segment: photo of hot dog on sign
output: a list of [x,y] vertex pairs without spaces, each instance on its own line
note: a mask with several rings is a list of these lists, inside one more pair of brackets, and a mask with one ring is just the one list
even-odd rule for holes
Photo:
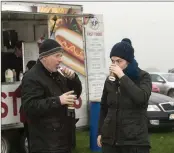
[[[83,76],[86,76],[85,69],[85,59],[83,45],[82,26],[82,19],[80,18],[67,17],[63,17],[57,16],[55,27],[54,27],[54,20],[52,20],[54,16],[50,16],[50,18],[48,22],[49,27],[49,31],[51,34],[52,29],[54,28],[51,39],[52,38],[55,39],[62,47],[64,49],[64,53],[62,59],[62,63],[66,66],[70,68]],[[55,8],[42,8],[41,7],[40,12],[51,13],[74,14],[81,14],[81,9],[63,8],[65,9]]]

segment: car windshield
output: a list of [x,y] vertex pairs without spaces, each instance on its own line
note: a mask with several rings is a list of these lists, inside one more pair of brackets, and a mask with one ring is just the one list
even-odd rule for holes
[[174,74],[162,74],[163,77],[169,82],[174,82]]

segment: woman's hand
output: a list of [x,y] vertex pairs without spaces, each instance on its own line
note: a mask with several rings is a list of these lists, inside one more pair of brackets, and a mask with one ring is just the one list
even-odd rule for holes
[[114,73],[118,78],[120,78],[124,76],[124,74],[122,70],[119,66],[115,64],[111,64],[110,69],[109,67],[110,72]]
[[97,138],[97,145],[100,147],[102,147],[101,136],[100,134]]

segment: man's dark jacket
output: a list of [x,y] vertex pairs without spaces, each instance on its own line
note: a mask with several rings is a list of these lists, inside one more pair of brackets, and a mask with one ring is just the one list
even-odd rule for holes
[[51,73],[47,70],[45,68],[39,60],[38,60],[36,65],[29,71],[25,75],[22,81],[22,106],[26,114],[28,119],[30,120],[29,129],[30,138],[31,152],[47,152],[51,153],[52,152],[56,153],[63,152],[70,152],[72,144],[71,131],[72,118],[67,116],[67,105],[61,105],[60,101],[59,96],[68,91],[74,90],[77,98],[80,96],[82,89],[81,83],[77,75],[75,77],[72,81],[62,76],[59,72]]
[[128,76],[124,75],[121,79],[114,82],[110,81],[111,80],[106,79],[103,92],[101,103],[101,107],[99,125],[99,135],[102,135],[102,142],[111,145],[132,145],[149,146],[148,131],[147,109],[148,105],[148,101],[151,94],[152,85],[150,75],[144,71],[139,69],[139,79],[132,81]]

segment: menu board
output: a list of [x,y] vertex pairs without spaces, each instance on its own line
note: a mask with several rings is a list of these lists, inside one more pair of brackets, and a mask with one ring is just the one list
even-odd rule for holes
[[85,28],[86,44],[87,64],[88,72],[89,92],[89,100],[91,101],[100,102],[102,94],[104,82],[106,78],[106,69],[104,47],[104,35],[103,16],[101,15],[95,15],[94,18],[90,18]]

